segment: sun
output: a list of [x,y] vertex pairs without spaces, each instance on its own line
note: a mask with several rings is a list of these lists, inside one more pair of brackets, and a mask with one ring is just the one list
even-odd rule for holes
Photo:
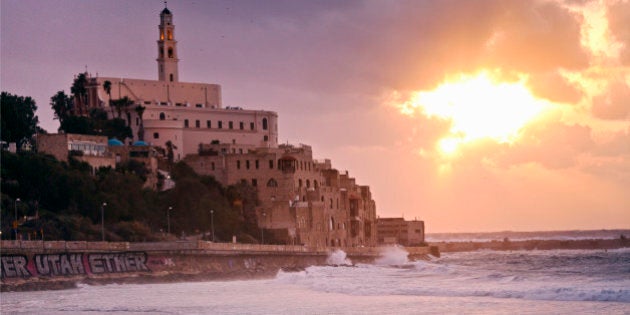
[[545,110],[549,106],[548,102],[535,98],[527,88],[525,84],[527,77],[522,74],[517,81],[509,82],[500,82],[487,71],[483,71],[473,75],[460,75],[441,84],[431,91],[420,91],[413,93],[409,101],[399,105],[401,112],[410,115],[418,111],[428,117],[437,117],[451,122],[448,134],[437,142],[436,147],[438,151],[447,156],[454,155],[461,145],[483,139],[490,139],[500,143],[513,143],[517,139],[522,128]]

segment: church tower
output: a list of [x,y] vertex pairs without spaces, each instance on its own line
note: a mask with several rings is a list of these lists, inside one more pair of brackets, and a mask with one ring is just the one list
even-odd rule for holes
[[158,45],[158,80],[162,81],[177,82],[178,80],[178,62],[176,45],[177,43],[174,38],[174,33],[173,16],[169,9],[165,7],[160,14],[159,36]]

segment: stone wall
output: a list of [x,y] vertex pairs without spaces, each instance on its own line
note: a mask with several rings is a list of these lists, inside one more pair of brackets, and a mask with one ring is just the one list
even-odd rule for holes
[[[295,271],[314,265],[324,265],[331,248],[311,248],[303,246],[261,245],[203,242],[205,241],[140,243],[75,242],[1,241],[2,253],[0,259],[1,291],[32,290],[42,290],[74,287],[78,283],[132,283],[211,280],[222,279],[244,279],[272,277],[280,270]],[[344,248],[352,262],[370,262],[380,256],[379,248]],[[423,258],[429,253],[428,248],[408,248],[410,258]]]

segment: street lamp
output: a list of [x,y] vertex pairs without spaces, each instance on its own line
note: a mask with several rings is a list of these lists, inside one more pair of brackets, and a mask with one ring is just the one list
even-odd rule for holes
[[[264,244],[264,228],[261,227],[261,244]],[[267,213],[263,212],[262,211],[263,221],[265,221],[266,215],[266,214]]]
[[13,223],[14,230],[15,236],[15,240],[17,241],[18,232],[17,227],[18,229],[18,222],[17,207],[17,203],[21,201],[20,198],[16,198],[14,202],[15,220]]
[[211,228],[212,242],[216,241],[215,240],[214,230],[213,217],[213,212],[215,211],[211,210],[210,209],[211,217]]
[[103,243],[105,241],[104,224],[104,207],[108,205],[106,204],[108,203],[104,202],[101,205],[101,231],[102,239]]
[[170,233],[170,211],[172,210],[172,206],[169,206],[167,212],[167,235],[171,234]]

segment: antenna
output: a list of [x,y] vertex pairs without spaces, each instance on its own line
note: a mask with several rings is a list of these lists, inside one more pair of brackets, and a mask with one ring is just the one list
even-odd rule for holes
[[166,9],[167,7],[167,1],[165,0],[164,3]]

